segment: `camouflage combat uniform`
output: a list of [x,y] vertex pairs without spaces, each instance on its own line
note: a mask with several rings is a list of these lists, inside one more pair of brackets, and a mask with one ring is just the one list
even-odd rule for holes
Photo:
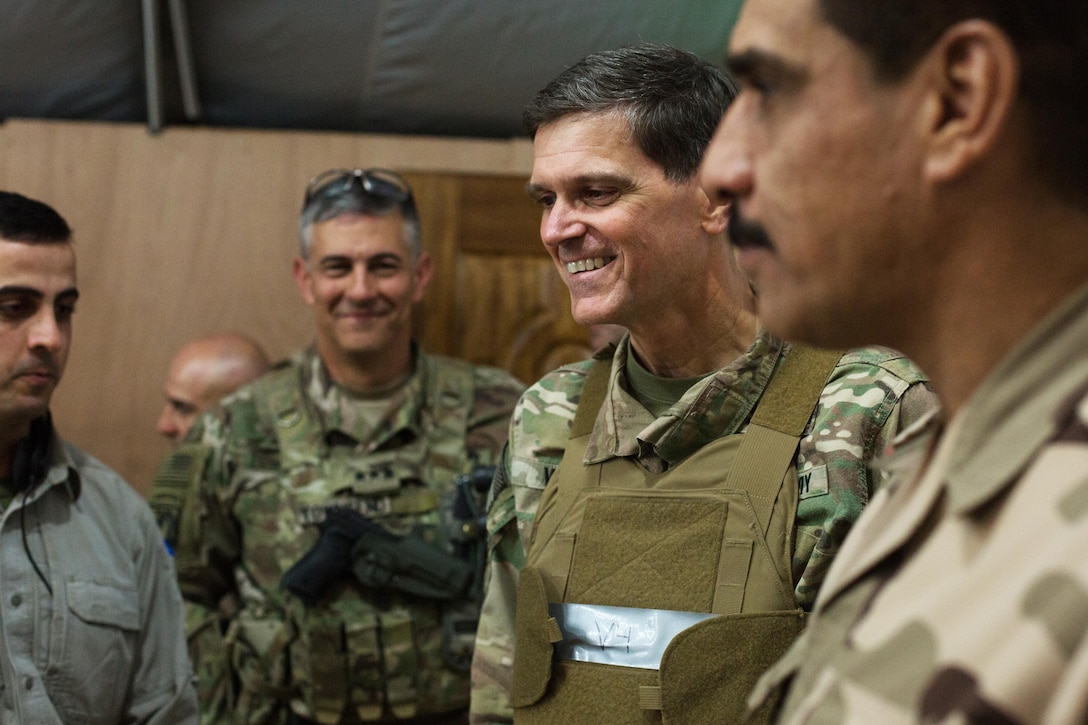
[[884,466],[893,475],[850,535],[827,579],[806,633],[761,682],[757,696],[794,677],[779,723],[1042,723],[1060,725],[1088,722],[1088,362],[1088,292],[1086,288],[1019,343],[945,427],[935,416],[910,434]]
[[[523,387],[505,372],[414,351],[414,371],[405,383],[378,396],[356,396],[332,382],[315,349],[298,353],[289,365],[237,391],[198,421],[182,446],[161,466],[150,496],[168,543],[173,545],[183,593],[189,604],[190,646],[198,674],[205,722],[291,723],[288,708],[303,718],[329,723],[382,722],[462,709],[468,704],[468,664],[476,604],[460,599],[446,602],[408,594],[392,586],[364,586],[349,572],[336,578],[314,606],[308,606],[282,586],[284,574],[316,545],[320,524],[333,512],[351,510],[377,522],[394,535],[415,537],[449,552],[456,522],[449,518],[454,478],[479,466],[495,465],[502,447],[511,411]],[[217,610],[233,600],[228,627],[220,640]]]
[[[919,417],[936,403],[920,372],[909,361],[891,351],[872,349],[850,352],[838,361],[802,438],[796,460],[799,496],[792,560],[796,605],[808,611],[844,536],[865,505],[874,486],[866,462],[885,447],[902,426]],[[525,392],[512,419],[509,444],[496,481],[488,522],[491,552],[488,585],[473,664],[472,722],[509,722],[512,714],[509,702],[514,651],[515,597],[538,502],[562,458],[590,363],[580,363],[559,368]],[[758,400],[790,346],[763,332],[744,356],[696,384],[665,414],[655,420],[623,387],[630,338],[622,339],[614,354],[610,387],[587,444],[585,463],[632,456],[648,471],[665,470],[716,439],[745,430]]]

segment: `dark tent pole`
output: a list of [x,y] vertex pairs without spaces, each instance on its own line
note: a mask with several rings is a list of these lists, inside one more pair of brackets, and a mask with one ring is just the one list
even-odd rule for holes
[[[147,108],[147,122],[149,130],[154,134],[162,130],[164,122],[164,107],[162,85],[162,51],[160,42],[162,17],[159,6],[160,0],[142,0]],[[201,109],[196,84],[195,72],[185,0],[167,0],[169,9],[185,119],[192,121],[199,120]]]

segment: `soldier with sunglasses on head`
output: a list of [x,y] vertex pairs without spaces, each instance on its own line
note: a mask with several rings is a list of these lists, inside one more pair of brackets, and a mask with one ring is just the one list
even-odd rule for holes
[[[508,419],[523,386],[503,371],[424,353],[412,339],[411,314],[432,277],[434,261],[422,248],[419,218],[408,182],[388,170],[327,171],[309,182],[300,217],[301,249],[292,269],[300,294],[315,316],[316,343],[292,357],[290,363],[236,392],[198,420],[179,449],[161,465],[151,497],[168,544],[174,549],[182,589],[189,606],[190,647],[198,673],[204,722],[275,723],[462,722],[468,702],[468,671],[480,591],[479,489],[486,487],[505,438]],[[223,601],[237,601],[236,610],[224,614]]]

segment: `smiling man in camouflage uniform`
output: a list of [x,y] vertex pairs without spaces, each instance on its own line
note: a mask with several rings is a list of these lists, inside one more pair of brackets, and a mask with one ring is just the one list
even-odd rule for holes
[[654,44],[594,54],[563,73],[536,96],[524,113],[535,154],[529,193],[542,207],[541,238],[571,294],[573,316],[580,323],[625,325],[630,334],[589,362],[562,367],[532,386],[517,404],[507,451],[496,479],[488,526],[493,550],[473,669],[472,717],[475,722],[583,723],[732,722],[739,720],[748,688],[798,632],[840,543],[876,486],[866,462],[934,401],[920,373],[897,352],[869,349],[841,355],[787,345],[760,328],[753,293],[726,240],[729,200],[707,197],[696,178],[701,156],[733,92],[721,72],[688,53]]
[[482,545],[471,524],[483,513],[470,485],[456,486],[454,481],[495,463],[505,439],[507,421],[522,386],[505,372],[423,353],[411,340],[411,314],[431,279],[433,260],[421,247],[419,222],[410,188],[400,176],[376,169],[321,174],[308,187],[300,220],[301,254],[294,264],[294,279],[317,324],[316,345],[295,355],[288,364],[233,394],[198,421],[180,448],[161,467],[151,495],[168,543],[174,548],[183,593],[189,603],[191,647],[198,672],[205,722],[263,723],[462,722],[468,701],[468,667],[479,602]]
[[785,336],[825,346],[877,341],[904,350],[928,372],[944,409],[900,444],[887,466],[894,474],[848,537],[824,584],[807,631],[787,656],[768,673],[755,699],[788,690],[780,723],[975,723],[1073,725],[1088,722],[1088,107],[1088,3],[1057,0],[747,0],[730,42],[730,60],[742,87],[706,156],[704,183],[734,200],[742,221],[734,230],[741,263],[760,287],[759,309],[768,327]]

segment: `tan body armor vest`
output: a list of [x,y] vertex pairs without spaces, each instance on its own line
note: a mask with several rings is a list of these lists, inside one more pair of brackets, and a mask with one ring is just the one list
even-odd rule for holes
[[[771,380],[744,435],[723,435],[662,474],[652,474],[625,458],[588,466],[582,464],[586,443],[607,387],[609,360],[594,366],[582,397],[563,459],[541,499],[518,590],[517,637],[512,698],[516,723],[619,723],[740,722],[746,696],[760,674],[781,655],[800,631],[804,616],[795,603],[791,571],[794,524],[798,499],[795,459],[799,440],[838,356],[795,347]],[[655,610],[663,620],[680,611],[715,614],[672,637],[656,669],[624,665],[621,651],[618,664],[558,658],[552,645],[564,637],[548,606],[559,602]]]

